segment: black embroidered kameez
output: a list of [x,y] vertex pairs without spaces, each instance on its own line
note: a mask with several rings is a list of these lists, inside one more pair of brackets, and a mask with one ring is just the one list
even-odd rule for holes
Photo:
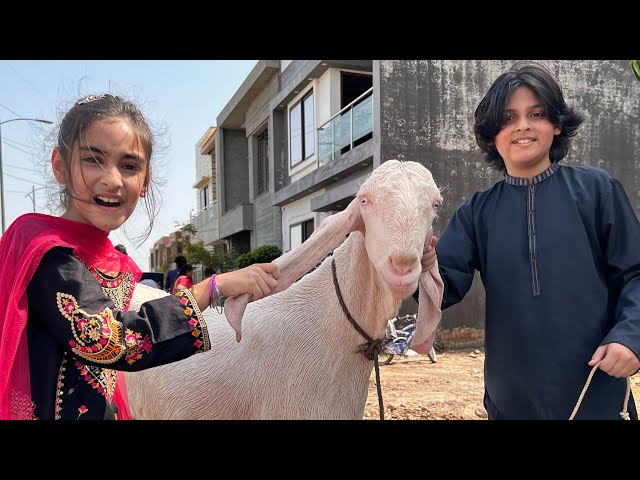
[[209,339],[204,320],[190,291],[186,290],[144,303],[138,311],[123,311],[128,304],[134,287],[133,278],[130,272],[111,277],[92,268],[88,268],[66,248],[59,247],[50,250],[45,254],[27,288],[28,304],[28,318],[27,331],[32,399],[35,405],[35,417],[39,419],[116,419],[118,411],[112,400],[117,370],[135,371],[176,361],[209,349]]

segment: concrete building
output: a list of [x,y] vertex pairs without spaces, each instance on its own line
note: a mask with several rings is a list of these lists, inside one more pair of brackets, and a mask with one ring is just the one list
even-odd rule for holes
[[[502,177],[484,165],[473,135],[473,112],[494,79],[515,62],[507,60],[491,61],[399,60],[260,60],[216,119],[217,128],[210,127],[197,145],[197,178],[194,187],[198,190],[197,237],[208,243],[221,242],[241,254],[264,244],[276,244],[285,252],[303,242],[325,217],[345,208],[372,169],[389,159],[419,161],[429,168],[443,191],[444,203],[434,234],[439,235],[456,207],[476,190],[487,188]],[[543,61],[561,81],[568,103],[587,116],[564,163],[601,166],[622,181],[638,214],[640,211],[640,86],[627,61]],[[464,301],[444,313],[442,328],[446,330],[482,329],[484,321],[484,291],[478,278]]]
[[169,253],[167,247],[169,240],[169,236],[164,236],[157,240],[154,244],[151,250],[149,261],[149,272],[160,272],[163,266],[171,263],[173,258],[169,258]]

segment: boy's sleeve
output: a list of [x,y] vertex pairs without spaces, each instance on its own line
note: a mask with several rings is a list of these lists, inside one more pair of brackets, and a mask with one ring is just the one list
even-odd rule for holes
[[178,295],[169,295],[146,302],[136,311],[125,312],[116,308],[112,300],[106,296],[97,280],[85,265],[63,248],[54,248],[45,254],[27,288],[29,303],[29,322],[36,322],[58,341],[61,347],[74,353],[85,363],[117,370],[136,371],[176,361],[209,349],[209,338],[204,319],[190,291],[183,291]]
[[[472,284],[475,271],[478,267],[478,254],[472,211],[472,201],[474,197],[472,197],[459,206],[449,221],[438,241],[436,248],[439,270],[444,283],[444,292],[442,306],[443,310],[461,301],[469,290]],[[418,294],[417,290],[413,297],[418,301]]]
[[618,343],[625,345],[630,349],[640,358],[640,247],[638,243],[640,236],[640,223],[622,185],[618,180],[612,179],[609,192],[606,200],[603,205],[602,225],[603,237],[603,249],[605,253],[607,282],[613,295],[618,293],[613,326],[601,344]]

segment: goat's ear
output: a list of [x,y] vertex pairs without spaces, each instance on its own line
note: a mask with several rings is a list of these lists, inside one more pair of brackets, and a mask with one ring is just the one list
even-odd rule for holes
[[441,319],[442,314],[441,307],[444,287],[442,279],[439,273],[437,259],[431,270],[421,273],[419,281],[419,303],[416,327],[416,331],[411,348],[418,353],[427,354],[431,350],[437,327]]
[[[356,231],[364,231],[365,227],[360,212],[360,208],[357,197],[350,202],[345,210],[334,215],[327,217],[305,242],[273,261],[280,268],[280,276],[277,287],[272,291],[270,295],[283,291],[318,264],[341,243],[348,233]],[[226,300],[224,310],[227,320],[236,333],[236,340],[240,342],[242,317],[249,301],[249,295],[245,294],[237,297],[231,297]]]

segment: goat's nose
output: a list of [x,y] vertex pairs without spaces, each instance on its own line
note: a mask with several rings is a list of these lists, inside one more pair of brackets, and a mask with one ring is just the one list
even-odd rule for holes
[[393,272],[398,275],[404,275],[410,273],[418,264],[418,260],[415,256],[399,254],[400,255],[390,255],[389,258],[390,264]]

